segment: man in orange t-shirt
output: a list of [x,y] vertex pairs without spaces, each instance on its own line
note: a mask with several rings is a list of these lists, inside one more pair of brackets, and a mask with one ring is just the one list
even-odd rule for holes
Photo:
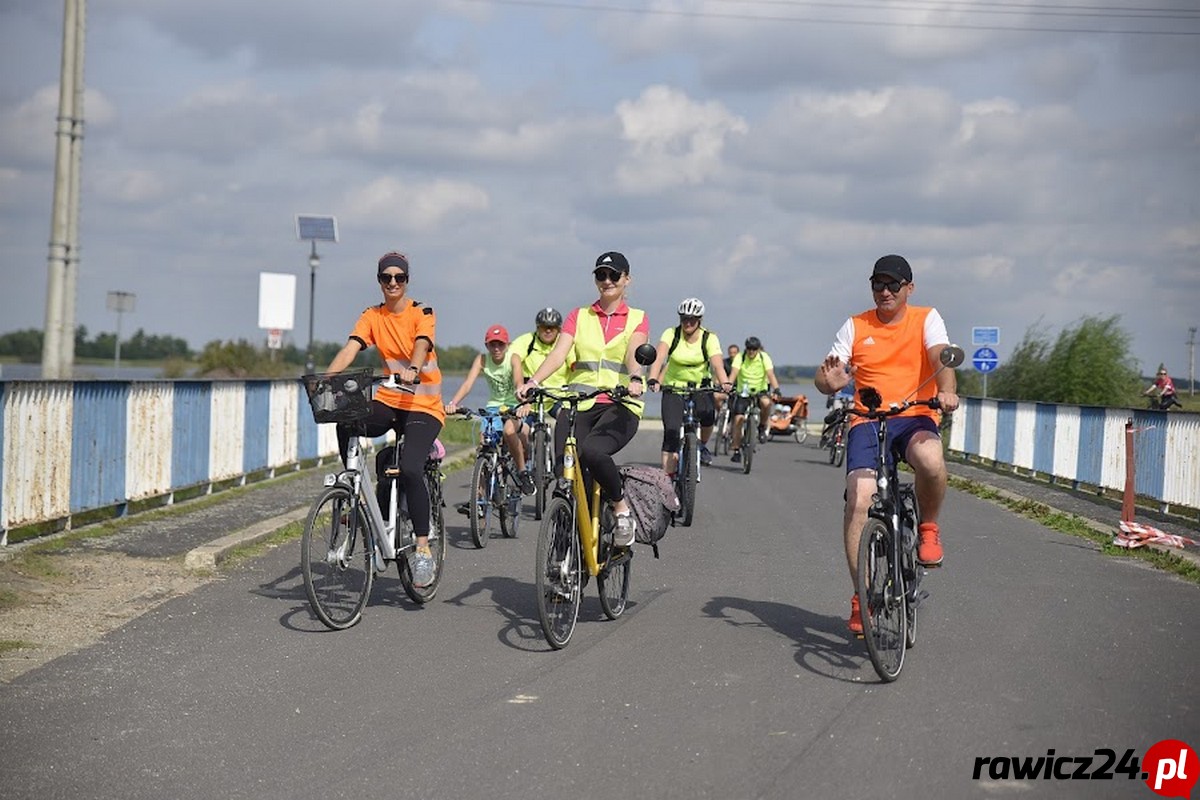
[[[849,318],[838,332],[832,349],[818,369],[814,382],[820,392],[832,395],[854,380],[859,387],[875,387],[883,398],[883,407],[909,399],[926,399],[936,396],[944,410],[953,411],[958,405],[954,370],[937,371],[941,352],[949,343],[944,322],[935,308],[907,305],[914,288],[911,266],[899,255],[886,255],[876,262],[870,279],[875,308]],[[888,422],[889,451],[894,441],[914,471],[916,492],[922,518],[919,532],[918,559],[925,567],[941,566],[943,555],[937,520],[945,493],[947,476],[935,411],[918,405]],[[856,581],[859,540],[876,487],[874,465],[877,436],[865,419],[855,418],[846,443],[846,502],[844,516],[844,541],[852,582]],[[856,593],[848,626],[857,634],[863,631]],[[859,401],[855,407],[865,410]]]
[[[412,393],[380,388],[371,403],[371,414],[359,424],[367,436],[378,437],[393,429],[404,436],[400,465],[408,512],[416,540],[416,547],[410,563],[415,587],[426,587],[433,583],[437,569],[428,541],[431,524],[430,500],[423,473],[426,460],[445,419],[442,397],[442,380],[434,349],[436,318],[432,308],[407,298],[409,264],[405,254],[390,252],[381,257],[377,266],[377,278],[384,301],[363,311],[346,343],[329,365],[328,372],[337,373],[349,366],[361,350],[376,346],[387,374],[394,374],[400,383],[412,384],[421,376]],[[337,431],[341,456],[345,459],[352,428],[339,424]]]

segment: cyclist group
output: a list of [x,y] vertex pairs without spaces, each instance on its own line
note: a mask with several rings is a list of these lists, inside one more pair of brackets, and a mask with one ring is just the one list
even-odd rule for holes
[[[371,414],[358,428],[373,438],[393,429],[405,439],[399,466],[416,545],[410,564],[414,586],[427,586],[434,580],[437,565],[429,550],[430,505],[422,474],[426,457],[448,415],[456,412],[481,372],[488,383],[488,406],[516,411],[504,424],[503,435],[518,472],[521,491],[531,495],[536,487],[526,468],[528,399],[540,386],[582,392],[622,387],[618,397],[602,394],[578,405],[575,428],[579,462],[601,488],[615,515],[614,545],[626,548],[634,542],[637,524],[623,493],[621,474],[613,458],[635,436],[644,407],[643,390],[713,386],[721,391],[702,395],[712,402],[696,402],[703,465],[713,462],[708,444],[721,403],[732,403],[732,461],[741,460],[742,423],[752,402],[761,405],[759,438],[765,437],[772,399],[781,393],[772,360],[757,337],[747,337],[742,350],[731,344],[725,357],[716,333],[702,326],[706,306],[694,296],[678,304],[679,325],[664,329],[657,344],[657,357],[645,376],[634,352],[650,339],[647,313],[626,304],[631,269],[626,256],[613,250],[598,256],[592,271],[598,299],[563,316],[553,308],[543,308],[535,317],[535,329],[511,341],[504,325],[490,325],[483,340],[487,351],[475,359],[463,383],[444,406],[435,346],[436,315],[433,308],[408,298],[409,262],[405,255],[391,251],[378,260],[377,277],[383,300],[362,312],[346,343],[327,368],[331,374],[347,369],[361,350],[376,346],[386,372],[412,387],[411,393],[380,389],[371,403]],[[902,256],[890,255],[878,259],[869,278],[875,307],[845,320],[815,377],[817,390],[832,396],[852,383],[877,388],[885,404],[936,397],[945,411],[953,411],[958,404],[953,370],[936,371],[941,351],[949,344],[944,323],[936,309],[907,304],[915,288],[910,266]],[[889,423],[889,441],[913,468],[921,517],[918,560],[928,567],[942,564],[938,517],[947,480],[935,412],[920,405]],[[856,418],[847,437],[844,542],[852,583],[855,579],[859,537],[874,490],[873,435],[865,419]],[[663,393],[662,469],[669,474],[675,470],[684,400],[677,392]],[[853,632],[863,631],[858,599],[854,594],[849,625]],[[555,451],[561,458],[567,435],[566,426],[555,426]],[[338,425],[339,446],[344,460],[351,428]]]

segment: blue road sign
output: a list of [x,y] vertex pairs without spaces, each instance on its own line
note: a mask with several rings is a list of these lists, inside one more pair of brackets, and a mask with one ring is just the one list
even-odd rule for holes
[[974,352],[972,357],[974,367],[978,372],[985,373],[990,372],[996,369],[999,362],[998,355],[995,351],[988,347],[981,347]]
[[976,346],[994,346],[999,344],[999,337],[1000,331],[999,327],[977,327],[972,327],[972,344]]

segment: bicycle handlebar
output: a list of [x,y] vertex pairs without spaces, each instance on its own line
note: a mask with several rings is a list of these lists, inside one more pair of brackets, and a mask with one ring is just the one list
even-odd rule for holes
[[527,393],[525,403],[532,402],[543,397],[573,405],[577,405],[582,402],[606,394],[614,400],[618,400],[630,396],[628,388],[623,386],[618,386],[610,388],[602,388],[587,392],[582,392],[566,389],[561,390],[551,387],[538,387],[530,388]]
[[476,417],[480,418],[487,417],[497,417],[504,420],[511,419],[519,419],[518,415],[514,413],[516,409],[528,404],[528,402],[512,407],[488,408],[483,408],[473,409],[468,407],[458,408],[453,414],[457,416],[461,416],[468,419]]
[[926,400],[910,400],[900,404],[893,403],[886,409],[877,408],[864,411],[849,406],[842,409],[846,414],[876,420],[896,416],[915,406],[924,406],[936,410],[942,408],[937,396]]
[[698,387],[677,387],[659,383],[657,387],[663,393],[685,396],[691,394],[709,394],[722,393],[726,390],[716,386]]

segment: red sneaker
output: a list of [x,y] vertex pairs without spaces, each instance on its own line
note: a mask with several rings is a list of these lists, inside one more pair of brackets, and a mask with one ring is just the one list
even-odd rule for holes
[[848,622],[849,629],[855,636],[862,637],[864,634],[864,630],[859,599],[857,594],[853,594],[851,602],[851,613]]
[[939,529],[936,523],[923,522],[919,526],[917,556],[918,563],[927,568],[941,567],[943,559],[943,550],[940,540]]

